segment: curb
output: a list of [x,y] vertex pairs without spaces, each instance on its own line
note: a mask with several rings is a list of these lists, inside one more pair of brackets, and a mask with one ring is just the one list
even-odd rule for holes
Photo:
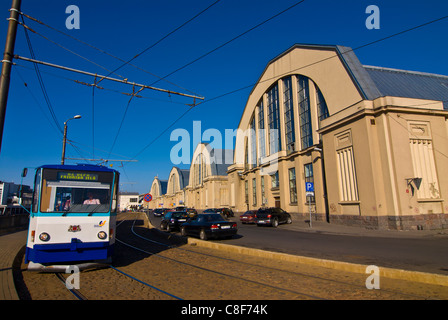
[[[366,269],[368,265],[359,264],[316,258],[294,255],[263,250],[213,242],[205,241],[189,237],[188,238],[187,244],[192,245],[219,250],[230,253],[236,253],[245,255],[279,260],[329,268],[337,270],[363,274],[367,274]],[[381,277],[423,283],[433,285],[439,285],[448,287],[448,276],[430,273],[382,267],[378,266]],[[158,229],[153,226],[145,213],[149,228]]]
[[[274,259],[279,260],[329,268],[337,270],[363,274],[367,274],[366,269],[368,265],[357,264],[345,262],[294,255],[274,252],[251,248],[205,241],[188,237],[188,244],[219,250],[230,253],[235,253],[264,258]],[[383,267],[379,267],[381,277],[417,282],[434,285],[448,286],[448,276],[443,275],[397,269]]]

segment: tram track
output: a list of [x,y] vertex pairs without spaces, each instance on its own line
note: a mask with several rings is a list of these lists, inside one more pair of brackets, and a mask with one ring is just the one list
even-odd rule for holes
[[[203,271],[226,278],[230,278],[234,280],[239,280],[251,283],[256,285],[261,286],[272,289],[286,292],[290,294],[297,295],[310,299],[325,300],[327,299],[316,296],[310,295],[305,293],[278,287],[264,283],[233,275],[203,267],[176,259],[171,258],[163,256],[157,253],[137,247],[121,240],[116,237],[116,241],[128,247],[146,254],[184,266],[193,268],[200,271]],[[182,299],[159,288],[155,289],[163,292],[168,295],[176,298],[182,300]],[[136,219],[135,218],[132,224],[131,230],[134,235],[138,236],[133,229],[135,224]],[[162,243],[155,241],[151,241],[154,243],[168,247],[168,246]],[[121,225],[126,220],[122,220],[117,226],[117,227]]]
[[[133,213],[124,215],[117,221],[116,244],[116,256],[113,264],[107,268],[81,273],[81,290],[71,289],[70,293],[76,300],[101,299],[159,299],[163,300],[240,299],[276,299],[286,300],[309,299],[315,300],[348,299],[437,299],[429,294],[426,296],[420,295],[418,290],[404,292],[390,289],[382,285],[381,290],[368,290],[364,287],[366,276],[361,275],[358,279],[331,277],[331,273],[315,273],[313,268],[303,268],[299,266],[292,268],[286,264],[276,265],[277,261],[269,261],[251,258],[247,256],[236,256],[210,249],[193,246],[185,248],[185,238],[143,226],[138,226],[137,221],[143,218]],[[66,289],[66,280],[62,273],[56,276]],[[250,272],[242,274],[237,270],[250,270]],[[332,274],[340,275],[336,271]]]
[[[296,276],[305,277],[318,281],[331,283],[346,286],[350,288],[366,290],[365,282],[357,283],[319,276],[313,274],[282,269],[268,266],[260,265],[235,259],[214,255],[213,254],[195,251],[153,240],[138,234],[134,229],[136,219],[134,219],[131,230],[134,235],[146,241],[172,249],[209,257],[216,259],[227,261],[227,262],[241,264],[247,266],[271,270],[273,272],[285,273]],[[382,288],[381,291],[392,295],[398,296],[401,299],[422,299],[437,300],[438,298],[431,297],[395,290]],[[317,299],[326,299],[321,297],[305,294],[310,297]]]
[[[155,290],[167,296],[177,300],[183,300],[183,299],[161,289],[148,283],[117,268],[112,265],[105,268],[112,270],[117,273],[133,281],[135,281],[153,290]],[[55,273],[56,277],[77,300],[88,300],[88,298],[84,295],[79,290],[75,288],[71,288],[67,287],[66,279],[62,273]],[[121,220],[117,225],[117,228],[121,223],[125,220]],[[115,240],[121,243],[122,241],[118,239]]]
[[78,289],[74,288],[68,288],[66,284],[66,278],[61,274],[63,273],[55,273],[55,275],[57,278],[59,280],[64,284],[69,292],[78,300],[85,301],[83,300],[88,300]]

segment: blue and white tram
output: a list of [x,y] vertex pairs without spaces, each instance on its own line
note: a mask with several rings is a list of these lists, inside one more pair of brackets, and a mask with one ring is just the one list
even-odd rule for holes
[[92,265],[97,262],[110,263],[114,247],[118,199],[119,173],[115,170],[102,166],[82,165],[45,165],[36,169],[34,188],[33,202],[31,210],[25,259],[29,270],[57,269],[61,264],[87,266]]

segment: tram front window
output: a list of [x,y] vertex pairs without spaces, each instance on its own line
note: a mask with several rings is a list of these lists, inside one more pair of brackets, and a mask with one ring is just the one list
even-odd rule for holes
[[40,202],[40,212],[61,212],[68,213],[72,212],[85,213],[104,213],[110,211],[111,189],[113,178],[113,174],[108,172],[69,172],[53,169],[45,169],[43,174],[42,185],[42,190]]

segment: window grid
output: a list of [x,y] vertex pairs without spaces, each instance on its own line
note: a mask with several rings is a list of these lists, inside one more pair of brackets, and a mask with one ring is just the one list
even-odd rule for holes
[[286,148],[289,151],[294,151],[295,134],[294,133],[294,120],[293,105],[292,88],[292,84],[291,77],[283,79],[284,97],[285,123]]
[[268,119],[269,135],[269,139],[270,155],[275,154],[281,150],[280,118],[279,111],[278,86],[279,85],[275,85],[268,93],[267,97],[268,99]]
[[256,137],[255,114],[254,115],[251,122],[250,129],[250,149],[251,154],[250,163],[250,168],[253,168],[257,166],[257,152]]
[[257,205],[257,201],[256,186],[256,178],[253,178],[252,181],[252,190],[253,202],[253,206],[256,206]]
[[297,196],[296,177],[295,168],[290,168],[289,171],[289,181],[290,199],[290,203],[297,203]]
[[308,78],[303,76],[298,76],[298,92],[299,120],[300,126],[301,144],[301,148],[305,149],[313,145],[312,129],[311,116],[310,104],[309,99],[309,91]]
[[260,101],[260,103],[258,109],[258,126],[259,152],[260,157],[265,157],[266,155],[265,138],[264,131],[265,127],[264,120],[264,106],[263,101]]

